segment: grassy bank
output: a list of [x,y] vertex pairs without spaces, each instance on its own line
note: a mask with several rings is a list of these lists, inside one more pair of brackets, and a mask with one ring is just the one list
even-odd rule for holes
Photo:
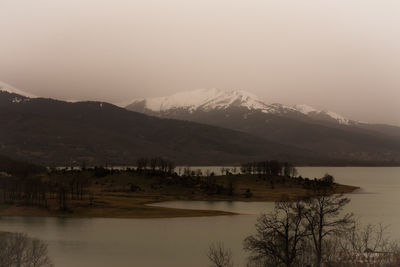
[[[231,215],[235,213],[222,211],[177,209],[149,206],[145,204],[166,201],[180,200],[209,201],[275,201],[311,197],[315,194],[315,189],[312,184],[313,179],[307,183],[303,180],[293,178],[278,176],[263,177],[258,175],[230,175],[207,177],[189,177],[141,174],[134,172],[114,172],[98,177],[92,172],[86,171],[74,173],[59,172],[48,174],[42,177],[43,180],[61,182],[66,181],[83,180],[87,181],[80,195],[66,194],[65,210],[60,210],[60,196],[49,194],[45,206],[29,205],[19,202],[4,204],[0,205],[0,216],[37,216],[70,217],[80,218],[89,217],[118,218],[160,218]],[[358,187],[334,184],[330,186],[333,193],[350,193]]]

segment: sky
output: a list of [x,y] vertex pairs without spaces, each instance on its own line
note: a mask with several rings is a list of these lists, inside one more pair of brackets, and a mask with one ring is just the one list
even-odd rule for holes
[[178,92],[202,88],[239,89],[249,91],[269,103],[306,104],[322,109],[335,111],[349,118],[364,121],[400,125],[400,0],[181,0],[56,0],[0,0],[0,80],[35,95],[70,100],[97,100],[119,103],[138,97],[149,97],[169,95]]

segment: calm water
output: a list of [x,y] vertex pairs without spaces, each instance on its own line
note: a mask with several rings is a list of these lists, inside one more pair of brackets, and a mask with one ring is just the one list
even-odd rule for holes
[[[269,211],[273,208],[273,203],[215,202],[168,202],[161,205],[169,207],[225,210],[239,212],[244,215],[232,216],[169,219],[70,219],[46,218],[4,217],[0,219],[0,230],[25,232],[34,237],[39,238],[48,242],[51,256],[56,266],[175,266],[208,266],[208,261],[205,254],[210,243],[222,240],[233,251],[235,263],[239,265],[243,265],[246,255],[242,250],[242,240],[253,231],[253,226],[259,213]],[[400,239],[400,168],[354,168],[321,167],[315,168],[306,167],[298,169],[301,176],[320,177],[327,172],[335,176],[338,182],[360,186],[362,189],[350,195],[352,200],[347,209],[357,214],[364,223],[374,223],[383,222],[391,225],[392,236]]]

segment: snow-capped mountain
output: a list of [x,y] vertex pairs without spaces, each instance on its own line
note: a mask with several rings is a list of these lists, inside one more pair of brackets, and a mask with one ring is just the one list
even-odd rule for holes
[[132,106],[139,103],[145,103],[145,108],[155,112],[164,112],[175,109],[185,109],[191,112],[198,110],[210,111],[216,109],[225,109],[229,107],[236,106],[245,107],[249,109],[258,109],[262,110],[267,108],[267,105],[261,101],[254,95],[245,91],[240,90],[236,91],[227,91],[216,89],[200,89],[192,91],[179,93],[164,97],[149,98],[145,99],[144,98],[134,99],[129,106]]
[[30,98],[17,94],[14,88],[7,87],[7,91],[0,91],[0,125],[7,125],[0,132],[0,154],[15,155],[22,155],[30,160],[38,160],[37,153],[41,153],[43,162],[65,162],[72,157],[88,161],[97,159],[103,162],[114,162],[131,161],[142,155],[164,155],[178,160],[184,164],[229,164],[246,160],[276,159],[283,158],[288,161],[304,164],[388,165],[393,164],[400,164],[400,127],[357,123],[353,123],[334,113],[320,111],[304,105],[296,106],[287,106],[279,104],[268,104],[253,95],[243,91],[221,91],[216,89],[179,94],[172,97],[135,101],[132,108],[161,118],[131,112],[107,103],[89,101],[73,103],[46,98]]
[[126,108],[130,110],[141,112],[153,115],[160,115],[166,117],[169,115],[174,115],[174,117],[179,113],[187,113],[191,114],[199,112],[226,111],[233,108],[241,108],[245,113],[250,112],[261,112],[267,114],[271,114],[283,116],[291,115],[306,116],[311,119],[316,120],[324,120],[341,124],[349,124],[354,122],[334,112],[318,110],[312,107],[305,105],[300,105],[290,106],[276,103],[268,104],[255,95],[246,91],[240,90],[234,90],[230,91],[218,89],[201,89],[192,91],[183,92],[164,97],[148,98],[142,98],[134,99]]
[[254,95],[245,91],[227,91],[216,89],[203,89],[180,93],[165,97],[141,99],[135,99],[126,109],[164,118],[184,120],[226,128],[250,134],[272,142],[292,146],[321,155],[324,155],[332,159],[343,158],[349,159],[352,163],[382,160],[390,160],[400,158],[400,128],[381,125],[367,124],[350,120],[334,112],[315,109],[307,105],[295,105],[291,106],[275,103],[270,104]]

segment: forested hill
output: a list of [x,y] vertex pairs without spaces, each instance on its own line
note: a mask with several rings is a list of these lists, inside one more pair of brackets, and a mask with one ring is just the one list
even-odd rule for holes
[[317,163],[313,159],[313,155],[307,151],[266,141],[248,134],[232,130],[185,121],[157,118],[126,110],[110,104],[101,102],[83,102],[73,103],[41,98],[30,98],[6,92],[0,92],[0,123],[2,127],[0,134],[0,154],[9,155],[16,158],[47,165],[96,164],[108,165],[135,164],[138,157],[145,156],[159,156],[171,159],[178,164],[235,164],[244,161],[268,158],[273,158],[294,161],[298,163]]
[[318,110],[306,105],[299,105],[289,106],[277,103],[268,104],[256,96],[246,91],[230,91],[215,89],[201,89],[197,90],[179,93],[170,96],[132,100],[132,104],[128,105],[127,109],[158,117],[165,118],[185,120],[217,126],[243,132],[266,139],[271,142],[294,146],[301,149],[311,150],[318,154],[322,154],[329,157],[350,161],[374,162],[378,165],[390,164],[390,162],[399,162],[400,156],[400,127],[365,123],[349,119],[331,111]]
[[[289,145],[284,145],[247,133],[193,122],[170,119],[162,119],[126,110],[104,102],[82,102],[74,103],[42,98],[31,98],[7,92],[0,92],[0,124],[2,128],[0,132],[0,154],[48,166],[59,165],[65,166],[82,164],[95,165],[131,165],[136,163],[137,158],[142,157],[160,156],[171,160],[178,164],[203,165],[237,164],[253,160],[274,159],[292,162],[296,164],[339,165],[364,165],[377,164],[373,161],[356,161],[342,157],[335,158],[303,148],[299,148]],[[391,165],[399,162],[397,157],[392,161],[376,162],[380,165]]]

